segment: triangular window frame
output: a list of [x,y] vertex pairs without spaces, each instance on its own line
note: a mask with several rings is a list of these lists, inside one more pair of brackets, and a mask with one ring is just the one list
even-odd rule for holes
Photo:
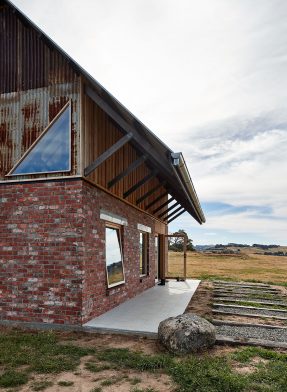
[[[60,111],[44,130],[32,144],[19,160],[16,163],[10,171],[5,177],[18,176],[24,176],[37,174],[66,173],[71,172],[71,158],[72,150],[71,152],[72,142],[72,135],[71,130],[72,126],[71,111],[71,101],[68,101]],[[35,171],[24,173],[13,173],[18,167],[25,159],[31,152],[35,147],[43,138],[64,113],[68,109],[69,111],[69,140],[68,144],[69,152],[69,162],[68,169],[61,170],[41,171]]]

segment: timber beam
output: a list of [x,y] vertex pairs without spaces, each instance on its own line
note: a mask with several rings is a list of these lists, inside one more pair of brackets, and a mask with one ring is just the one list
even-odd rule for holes
[[157,170],[153,171],[147,175],[142,179],[134,185],[127,191],[124,193],[123,197],[124,199],[128,197],[128,196],[134,192],[148,181],[152,178],[156,176],[158,172],[157,173]]
[[139,204],[154,193],[155,192],[166,184],[166,181],[162,181],[164,182],[160,183],[153,188],[147,192],[142,196],[136,200],[136,204],[138,205]]
[[167,221],[167,224],[171,223],[171,222],[177,218],[185,212],[185,209],[182,210],[182,211],[177,214]]
[[110,189],[112,187],[137,168],[144,162],[146,161],[147,157],[148,156],[144,155],[142,156],[133,162],[124,170],[118,175],[108,182],[108,189]]
[[170,213],[169,216],[165,217],[164,219],[165,221],[168,220],[173,216],[179,211],[180,211],[180,209],[184,207],[181,206],[179,207],[175,210]]
[[121,148],[132,139],[133,136],[132,133],[128,133],[120,139],[103,153],[92,163],[87,167],[86,167],[84,171],[84,175],[87,176],[90,174],[99,166],[106,160]]
[[174,200],[174,197],[172,197],[166,201],[154,210],[153,209],[152,214],[154,214],[161,210],[161,209],[167,205],[172,201]]
[[164,197],[168,196],[169,193],[167,191],[165,192],[160,195],[155,199],[151,202],[145,206],[145,210],[147,210],[152,206],[155,204]]
[[177,202],[171,206],[165,210],[165,211],[158,215],[158,218],[160,218],[164,216],[170,211],[172,210],[180,204]]

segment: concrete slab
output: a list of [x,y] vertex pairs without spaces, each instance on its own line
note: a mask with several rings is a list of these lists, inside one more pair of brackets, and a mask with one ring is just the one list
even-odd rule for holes
[[157,334],[158,326],[161,321],[169,317],[176,316],[183,313],[196,290],[201,280],[188,280],[181,282],[171,280],[164,286],[156,286],[129,300],[113,309],[83,325],[86,330],[97,330],[100,332],[108,332],[131,333],[149,336]]

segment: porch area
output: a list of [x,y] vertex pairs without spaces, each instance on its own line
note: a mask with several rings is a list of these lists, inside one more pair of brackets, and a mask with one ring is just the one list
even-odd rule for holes
[[165,286],[156,285],[133,298],[127,301],[102,315],[91,320],[82,326],[86,331],[119,333],[152,337],[156,338],[159,323],[163,320],[169,317],[173,317],[183,313],[195,292],[201,280],[193,280],[189,279],[185,281],[168,280]]

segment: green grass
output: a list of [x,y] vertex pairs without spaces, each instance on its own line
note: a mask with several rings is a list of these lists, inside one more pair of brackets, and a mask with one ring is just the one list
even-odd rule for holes
[[58,384],[59,386],[68,387],[74,385],[74,382],[70,381],[68,381],[62,380],[64,381],[59,381]]
[[[194,355],[178,358],[165,353],[154,355],[148,355],[131,351],[127,349],[85,349],[75,346],[59,344],[54,334],[48,333],[31,334],[20,332],[12,332],[0,335],[0,364],[2,371],[0,375],[0,388],[16,388],[27,383],[34,373],[59,373],[63,371],[75,371],[79,364],[82,357],[86,355],[92,357],[85,365],[86,369],[95,372],[107,369],[116,369],[119,375],[101,380],[101,386],[93,388],[93,392],[99,392],[109,386],[125,379],[129,382],[133,391],[150,392],[154,390],[148,387],[141,389],[135,385],[141,382],[140,378],[129,378],[125,373],[126,368],[142,372],[151,372],[168,375],[177,386],[176,392],[287,392],[287,353],[253,347],[238,348],[235,352],[224,356]],[[49,381],[39,381],[31,384],[29,390],[34,391],[44,390],[51,385]],[[239,373],[236,369],[246,365],[251,366],[254,371],[250,374]],[[58,386],[67,387],[72,386],[72,381],[58,381]]]
[[102,392],[102,388],[100,387],[96,387],[94,388],[89,392]]
[[[0,334],[0,366],[4,368],[5,373],[0,376],[0,386],[13,386],[27,383],[32,372],[43,374],[52,373],[59,373],[65,371],[72,371],[76,369],[79,364],[82,357],[88,355],[93,354],[96,350],[82,348],[70,345],[62,345],[57,342],[56,335],[50,332],[30,333],[25,333],[22,331],[15,331],[5,334]],[[16,369],[22,366],[26,368],[21,372],[16,372]]]
[[100,365],[95,362],[90,361],[86,363],[85,364],[85,368],[90,371],[95,373],[110,369],[111,367],[111,366],[106,364],[104,365]]
[[268,362],[262,363],[257,364],[257,370],[247,377],[249,390],[261,392],[286,392],[287,388],[287,354],[271,350],[255,347],[246,347],[248,348],[241,349],[232,354],[232,358],[237,361],[244,364],[251,363],[254,358],[260,358]]
[[38,381],[34,382],[31,386],[32,391],[42,391],[49,387],[53,385],[53,382],[44,380],[45,381]]
[[141,383],[141,379],[138,377],[132,377],[134,378],[130,378],[129,381],[131,385],[136,385],[140,383]]
[[16,387],[27,383],[28,381],[28,376],[26,373],[13,370],[8,370],[3,372],[0,376],[0,387],[8,388],[11,387]]
[[106,349],[98,354],[97,357],[103,361],[110,362],[117,365],[122,368],[126,368],[135,369],[141,371],[154,371],[159,369],[163,369],[169,366],[172,361],[171,357],[168,355],[155,355],[151,356],[138,353],[132,352],[127,349]]
[[249,363],[253,358],[258,357],[267,360],[274,360],[283,361],[287,363],[287,354],[272,350],[262,348],[258,347],[245,347],[247,348],[240,349],[233,353],[231,357],[237,361],[241,363]]

